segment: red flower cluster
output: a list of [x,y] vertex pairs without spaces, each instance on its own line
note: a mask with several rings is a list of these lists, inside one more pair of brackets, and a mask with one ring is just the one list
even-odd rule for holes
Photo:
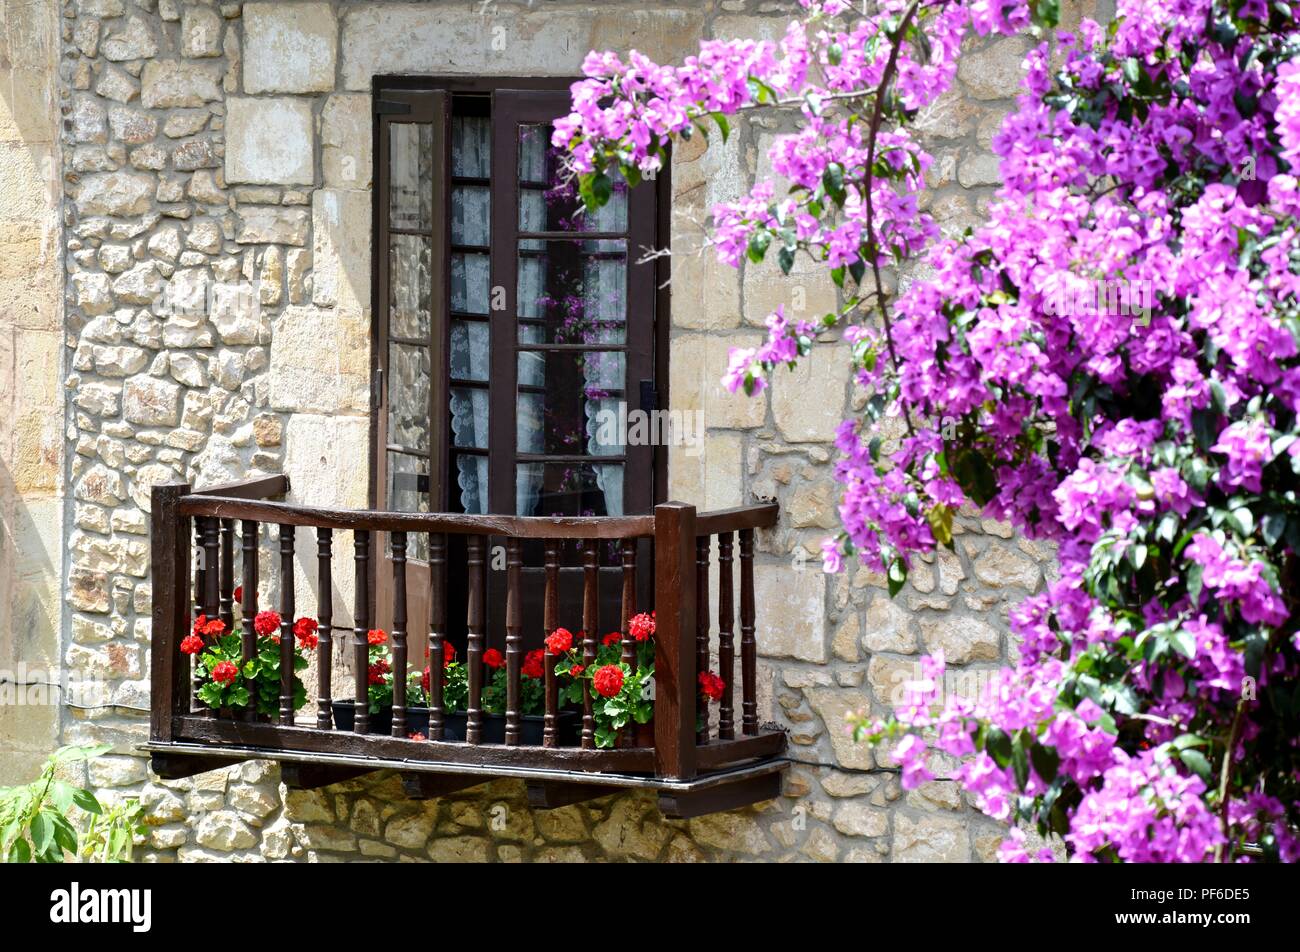
[[212,670],[211,675],[213,680],[220,684],[229,684],[233,682],[238,674],[238,669],[236,665],[228,661],[220,661]]
[[237,586],[232,594],[233,601],[237,604],[242,604],[243,591],[242,586]]
[[204,643],[201,636],[194,634],[185,637],[180,644],[180,651],[185,654],[193,655],[198,653],[204,649]]
[[653,613],[640,613],[632,617],[628,623],[629,633],[636,642],[644,642],[655,634],[656,626],[656,621]]
[[721,699],[725,690],[725,681],[718,675],[709,671],[699,673],[698,679],[700,690],[706,697],[715,702]]
[[201,613],[193,623],[192,634],[196,636],[209,636],[213,637],[218,636],[224,633],[226,629],[225,623],[219,619],[209,619]]
[[556,628],[545,640],[546,650],[553,655],[561,655],[570,651],[573,645],[573,634],[564,628]]
[[427,740],[426,735],[421,732],[416,731],[408,734],[408,739],[418,741],[422,741]]
[[302,617],[296,620],[293,630],[295,636],[302,647],[310,650],[317,647],[319,640],[317,633],[319,626],[317,620],[307,617]]
[[498,669],[505,666],[506,662],[504,657],[498,649],[490,648],[484,652],[482,660],[485,666],[492,669]]
[[256,615],[254,622],[254,631],[261,636],[270,636],[278,633],[282,620],[278,612],[268,610],[260,612]]
[[368,672],[368,683],[372,685],[379,685],[387,683],[387,677],[391,669],[387,659],[381,659],[369,665]]
[[622,633],[615,631],[607,634],[602,640],[602,645],[606,647],[619,644],[622,638]]
[[369,645],[374,646],[384,644],[387,639],[387,633],[381,629],[372,629],[367,632],[367,640]]
[[522,674],[527,677],[538,678],[543,677],[545,673],[544,660],[544,652],[540,649],[536,649],[527,653],[522,668]]
[[570,672],[571,676],[575,678],[581,676],[586,669],[585,665],[576,664],[571,667]]
[[455,645],[448,640],[444,639],[442,646],[444,668],[455,661],[456,655],[456,650]]
[[624,675],[621,667],[614,665],[607,665],[594,672],[593,683],[597,693],[604,697],[614,697],[622,689],[624,681]]

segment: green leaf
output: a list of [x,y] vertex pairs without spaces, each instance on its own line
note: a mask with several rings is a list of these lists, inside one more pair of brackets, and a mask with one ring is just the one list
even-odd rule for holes
[[784,274],[788,275],[793,266],[795,258],[795,253],[794,249],[787,246],[782,246],[778,252],[778,264]]
[[92,792],[87,790],[77,788],[72,795],[72,800],[79,808],[88,813],[96,815],[102,814],[102,808],[99,802]]
[[926,517],[936,541],[946,546],[952,542],[952,530],[954,514],[950,507],[940,504],[928,511]]
[[747,254],[750,261],[756,264],[763,261],[771,240],[771,234],[765,231],[760,231],[752,234],[749,240]]
[[31,849],[26,839],[20,837],[12,845],[6,858],[6,863],[12,863],[25,864],[31,862]]
[[1030,750],[1030,759],[1037,774],[1044,782],[1050,784],[1055,779],[1059,765],[1060,759],[1059,754],[1052,748],[1035,743]]
[[725,144],[730,134],[730,128],[729,123],[725,115],[719,112],[714,112],[710,114],[718,126]]
[[900,558],[895,558],[889,567],[887,579],[888,583],[888,591],[891,598],[897,595],[907,581],[907,564]]
[[30,827],[30,834],[34,850],[38,854],[45,853],[53,842],[54,834],[54,825],[44,811],[40,811],[33,817]]
[[1207,758],[1199,751],[1192,748],[1186,748],[1178,751],[1178,756],[1183,763],[1203,780],[1209,782],[1212,774],[1212,768]]

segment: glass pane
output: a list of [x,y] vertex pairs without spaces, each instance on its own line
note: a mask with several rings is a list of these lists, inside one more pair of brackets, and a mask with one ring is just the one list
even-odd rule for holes
[[429,411],[431,368],[429,350],[425,347],[394,343],[389,346],[388,417],[388,442],[410,448],[427,451],[429,447]]
[[460,504],[464,513],[477,514],[486,514],[488,494],[488,457],[460,453],[456,458],[457,478]]
[[[391,511],[406,512],[429,512],[429,489],[428,464],[425,458],[389,451],[386,508]],[[407,558],[428,561],[427,535],[423,533],[407,533]],[[391,546],[386,541],[387,550],[391,555]]]
[[431,282],[430,277],[431,239],[422,236],[392,235],[391,239],[390,262],[392,297],[390,313],[390,334],[420,340],[428,340],[430,332]]
[[615,176],[607,204],[595,212],[585,212],[578,194],[576,179],[565,172],[561,152],[550,145],[552,127],[548,124],[528,124],[519,127],[518,173],[520,188],[519,226],[521,231],[583,231],[624,232],[627,227],[627,185],[621,176]]
[[390,224],[394,229],[429,230],[432,220],[432,127],[428,124],[392,124],[390,130]]
[[521,241],[518,255],[517,303],[519,320],[533,323],[530,337],[525,337],[522,324],[520,330],[521,341],[536,340],[539,332],[541,340],[548,343],[583,344],[620,344],[626,341],[626,295],[627,265],[626,242],[622,240],[581,241],[552,240],[532,243],[541,245],[540,249],[528,247]]
[[452,123],[452,174],[456,176],[477,177],[487,178],[490,173],[490,119],[486,116],[454,116]]
[[[623,451],[623,422],[619,405],[624,400],[625,355],[617,352],[526,352],[519,355],[518,376],[516,449],[517,453],[560,455],[620,455]],[[541,387],[540,391],[528,391],[526,387]]]
[[460,312],[478,314],[487,314],[489,302],[489,284],[490,276],[488,255],[482,254],[452,253],[451,258],[451,310]]
[[606,464],[525,463],[517,465],[516,476],[517,514],[532,516],[580,516],[623,515],[623,496],[624,468],[622,463]]
[[489,188],[484,186],[466,186],[458,185],[452,189],[452,206],[451,239],[454,244],[465,245],[486,246],[489,240],[490,192]]
[[485,389],[462,387],[455,387],[450,389],[450,406],[452,421],[452,445],[458,447],[487,449],[488,445],[488,420],[489,392]]
[[451,326],[451,376],[458,379],[487,381],[489,372],[490,338],[490,329],[488,323],[476,321],[453,320]]

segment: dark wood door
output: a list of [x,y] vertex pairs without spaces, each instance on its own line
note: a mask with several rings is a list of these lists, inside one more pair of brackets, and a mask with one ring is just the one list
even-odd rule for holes
[[[377,257],[386,248],[377,270],[376,502],[381,508],[531,515],[617,515],[647,512],[656,500],[656,447],[649,441],[625,441],[627,414],[656,408],[656,263],[642,259],[656,244],[655,188],[615,185],[610,204],[596,214],[585,214],[550,142],[551,120],[568,112],[568,92],[556,89],[475,88],[464,91],[406,91],[378,94],[381,111],[377,124]],[[492,538],[488,548],[488,647],[504,648],[505,540]],[[544,553],[539,542],[524,545],[525,644],[540,645]],[[448,628],[453,645],[464,648],[465,546],[453,537],[447,552]],[[424,632],[429,614],[425,542],[412,538],[408,552],[408,616],[414,637]],[[581,550],[575,543],[561,548],[560,623],[576,630],[581,621]],[[620,624],[621,553],[601,545],[601,634]],[[377,581],[378,623],[386,627],[392,566],[380,561]],[[649,607],[649,543],[639,555],[638,606]]]

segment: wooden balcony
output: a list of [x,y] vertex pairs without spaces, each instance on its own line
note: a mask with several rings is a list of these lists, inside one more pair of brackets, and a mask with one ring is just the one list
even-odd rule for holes
[[[288,479],[279,475],[195,492],[187,485],[155,486],[152,495],[152,700],[150,750],[156,773],[173,779],[254,757],[279,761],[289,786],[322,786],[377,769],[399,770],[412,797],[437,796],[499,777],[522,778],[535,807],[554,807],[635,787],[655,790],[665,816],[692,817],[776,797],[787,743],[783,730],[757,722],[756,613],[753,576],[754,530],[775,525],[775,504],[698,514],[690,505],[670,501],[644,516],[552,518],[327,510],[275,501],[288,492]],[[582,659],[594,661],[600,581],[613,571],[621,585],[623,661],[635,650],[627,621],[635,611],[656,609],[653,740],[626,731],[612,750],[595,746],[590,686],[580,706],[565,714],[550,656],[546,658],[544,731],[540,743],[526,744],[519,710],[521,649],[558,625],[577,626],[557,616],[560,545],[582,552]],[[274,606],[256,604],[264,523],[277,527],[279,612],[285,619],[314,614],[320,623],[316,696],[294,712],[291,663],[282,663],[279,717],[219,716],[194,698],[195,672],[179,645],[199,613],[234,626],[234,589],[242,584],[244,617]],[[451,712],[443,710],[439,678],[430,692],[427,737],[407,734],[403,670],[440,669],[448,630],[447,554],[452,537],[463,537],[468,608],[463,627],[469,686],[463,741],[443,738]],[[390,599],[394,694],[391,736],[367,732],[367,634],[379,594]],[[489,614],[503,622],[509,699],[504,716],[504,742],[486,742],[481,659],[490,637]],[[295,596],[295,538],[299,527],[315,528],[318,605],[306,605]],[[332,597],[335,563],[347,559],[355,573],[353,628],[334,628]],[[541,617],[529,617],[520,585],[524,549],[544,551],[543,565],[530,567],[545,581]],[[500,544],[508,555],[503,574],[504,612],[485,612],[489,568],[484,555]],[[715,650],[725,684],[712,729],[697,680]],[[428,618],[407,620],[408,582],[415,572],[428,572]],[[351,697],[353,730],[337,729],[330,702]],[[336,641],[352,649],[352,672],[334,672],[331,659]],[[419,534],[427,538],[427,563],[408,562],[405,552]],[[597,545],[621,554],[621,567],[597,570]],[[351,532],[352,553],[333,552],[336,531]],[[557,730],[559,719],[581,720],[581,733]],[[653,597],[653,605],[634,605],[638,584]],[[652,564],[638,569],[638,552],[651,553]],[[392,577],[392,584],[376,585],[377,569]],[[292,651],[292,636],[282,639],[282,659]],[[255,636],[245,633],[246,659]],[[719,589],[710,600],[711,575]]]

